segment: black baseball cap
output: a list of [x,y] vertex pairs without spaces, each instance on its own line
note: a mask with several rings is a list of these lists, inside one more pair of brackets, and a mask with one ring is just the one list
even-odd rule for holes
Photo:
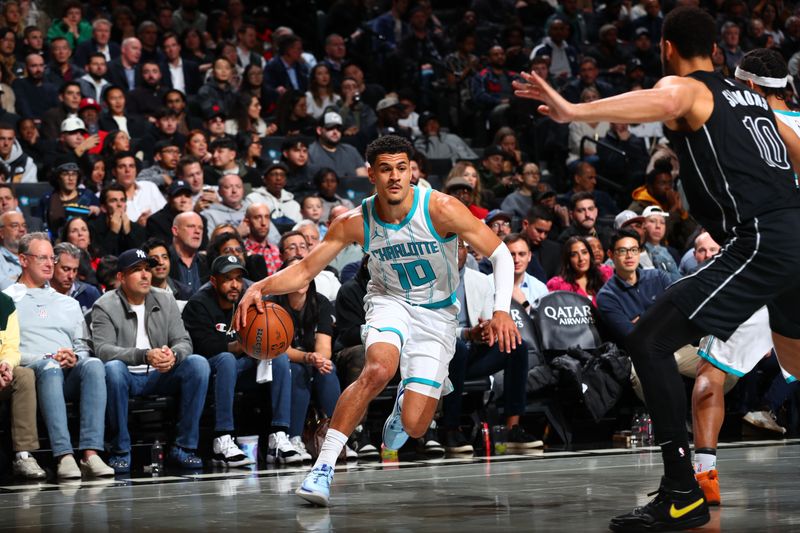
[[125,272],[142,263],[146,263],[151,268],[157,265],[157,259],[150,257],[142,250],[137,248],[127,250],[121,253],[118,258],[118,272]]
[[167,191],[168,197],[172,198],[181,192],[187,192],[191,195],[192,191],[188,183],[182,180],[174,180],[170,185]]
[[212,275],[218,275],[225,274],[233,270],[238,269],[242,270],[246,276],[248,274],[247,270],[238,257],[231,255],[225,255],[217,257],[213,262],[211,269]]

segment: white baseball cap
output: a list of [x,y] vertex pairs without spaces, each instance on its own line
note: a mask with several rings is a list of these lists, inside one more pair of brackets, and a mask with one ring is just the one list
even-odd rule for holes
[[86,126],[82,119],[75,117],[68,117],[61,123],[60,132],[86,131]]

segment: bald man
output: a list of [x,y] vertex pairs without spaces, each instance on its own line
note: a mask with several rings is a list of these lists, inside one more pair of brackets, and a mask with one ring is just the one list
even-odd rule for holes
[[208,268],[205,261],[197,255],[201,246],[203,235],[203,222],[199,214],[191,211],[178,214],[175,218],[172,227],[173,240],[169,250],[171,264],[170,277],[187,285],[193,295],[208,279],[209,275]]

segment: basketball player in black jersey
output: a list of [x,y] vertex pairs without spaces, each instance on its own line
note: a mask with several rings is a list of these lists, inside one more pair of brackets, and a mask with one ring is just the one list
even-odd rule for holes
[[613,531],[656,531],[686,529],[703,525],[710,519],[707,505],[694,477],[685,423],[685,393],[672,352],[711,333],[724,341],[761,306],[768,305],[775,348],[782,366],[796,376],[800,370],[800,313],[793,312],[800,295],[800,239],[795,232],[800,225],[800,192],[795,184],[792,165],[799,169],[800,153],[783,142],[779,132],[792,135],[786,126],[777,123],[765,99],[745,86],[715,73],[711,59],[717,31],[712,17],[698,8],[680,7],[665,16],[661,45],[662,61],[666,74],[653,89],[633,92],[585,104],[570,104],[535,73],[523,74],[524,82],[515,82],[516,95],[545,102],[538,110],[557,121],[640,123],[663,120],[666,134],[680,161],[681,177],[693,215],[718,241],[725,243],[722,252],[696,273],[675,283],[640,319],[625,343],[642,383],[665,466],[657,496],[648,504],[611,520],[610,526]]

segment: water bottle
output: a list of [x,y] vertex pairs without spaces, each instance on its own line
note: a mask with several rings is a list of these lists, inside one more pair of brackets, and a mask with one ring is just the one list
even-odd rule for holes
[[632,422],[631,431],[630,446],[634,448],[642,445],[642,416],[640,412],[636,411],[633,418]]
[[163,472],[164,456],[164,452],[163,447],[159,440],[156,440],[153,444],[151,448],[151,472],[153,476],[158,476]]
[[647,412],[645,415],[643,431],[643,438],[645,445],[650,446],[654,445],[654,437],[652,420],[650,415]]

